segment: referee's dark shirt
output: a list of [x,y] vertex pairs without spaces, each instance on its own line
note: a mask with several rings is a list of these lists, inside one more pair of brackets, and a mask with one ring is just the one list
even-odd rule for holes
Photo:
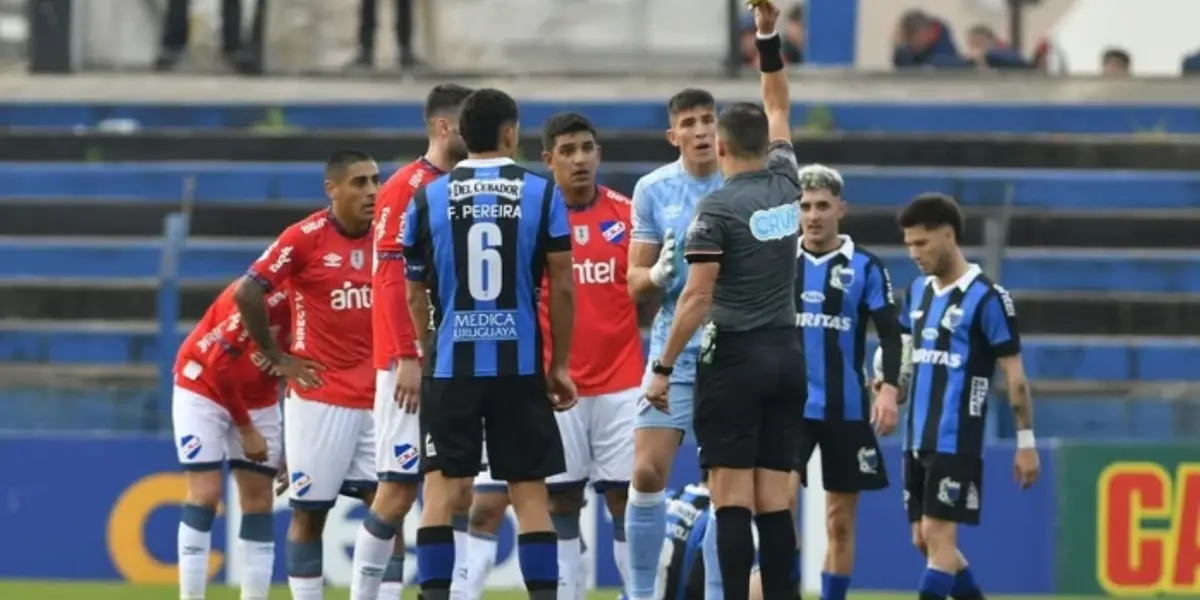
[[794,286],[800,213],[798,201],[801,193],[794,150],[788,141],[773,142],[768,154],[767,169],[735,175],[729,178],[723,187],[702,198],[697,207],[695,218],[688,229],[685,256],[689,262],[718,260],[721,266],[715,288],[711,319],[718,328],[729,331],[747,331],[766,328],[791,328],[795,326]]

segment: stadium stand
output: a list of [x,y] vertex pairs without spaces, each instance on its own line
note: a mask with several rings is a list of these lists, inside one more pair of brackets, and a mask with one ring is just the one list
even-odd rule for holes
[[[1200,177],[1190,173],[1090,172],[1040,170],[846,168],[851,210],[844,229],[883,257],[897,283],[917,276],[894,225],[894,208],[920,191],[939,190],[961,197],[970,215],[966,243],[973,257],[981,258],[986,216],[1008,212],[1007,248],[999,275],[1018,301],[1026,343],[1027,365],[1040,390],[1072,392],[1080,399],[1040,403],[1041,423],[1048,433],[1074,436],[1187,434],[1197,426],[1191,405],[1150,400],[1188,386],[1200,357],[1200,321],[1187,306],[1200,289],[1200,266],[1189,251],[1200,215],[1179,209],[1192,204]],[[151,374],[161,348],[155,321],[163,216],[177,209],[184,189],[194,190],[193,232],[181,256],[181,330],[200,315],[220,287],[241,273],[283,226],[322,205],[319,164],[47,164],[0,165],[5,218],[0,227],[0,361],[36,369],[41,365],[70,365],[71,373],[120,379],[133,388]],[[115,418],[114,428],[154,427],[152,400],[144,393],[121,393],[123,398],[83,411],[85,418]],[[607,166],[603,175],[609,184],[626,191],[651,165],[628,163]],[[30,398],[50,392],[29,389]]]

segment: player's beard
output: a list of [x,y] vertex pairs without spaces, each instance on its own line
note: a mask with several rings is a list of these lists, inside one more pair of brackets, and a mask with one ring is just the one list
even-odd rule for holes
[[446,156],[450,165],[452,166],[463,160],[467,159],[468,155],[468,152],[464,142],[461,139],[454,141],[447,145]]

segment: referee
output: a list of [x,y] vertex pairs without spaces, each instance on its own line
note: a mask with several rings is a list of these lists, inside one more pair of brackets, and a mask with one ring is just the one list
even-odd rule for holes
[[788,508],[791,494],[789,479],[800,437],[806,387],[803,353],[794,333],[795,319],[794,283],[801,189],[788,124],[789,100],[779,37],[774,30],[779,11],[769,2],[759,2],[755,10],[762,81],[763,108],[751,103],[733,103],[718,117],[716,147],[726,186],[701,199],[687,234],[685,255],[690,269],[663,352],[651,366],[655,377],[647,384],[646,399],[658,410],[668,411],[667,389],[674,362],[707,314],[712,317],[703,337],[697,376],[694,425],[704,464],[711,469],[710,486],[716,511],[718,560],[727,600],[745,600],[755,552],[751,527],[752,513],[758,526],[763,597],[773,599],[794,598],[798,591],[792,567],[795,548],[794,524]]

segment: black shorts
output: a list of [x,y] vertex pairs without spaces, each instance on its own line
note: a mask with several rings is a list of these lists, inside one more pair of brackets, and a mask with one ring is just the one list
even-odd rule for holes
[[565,471],[564,451],[553,409],[548,399],[544,378],[540,376],[511,376],[490,378],[424,378],[420,415],[421,435],[424,441],[421,466],[424,473],[440,471],[444,476],[454,478],[473,478],[479,473],[485,433],[490,471],[495,480],[510,482],[541,480]]
[[912,451],[905,451],[903,460],[905,509],[910,522],[915,522],[924,517],[970,525],[979,525],[982,500],[982,479],[983,469],[982,458],[975,456],[943,453],[921,452],[915,455]]
[[701,351],[704,356],[697,368],[694,408],[694,428],[701,455],[701,463],[707,467],[740,469],[761,468],[787,472],[792,470],[796,456],[807,388],[803,352],[791,328],[746,332],[727,332],[718,330],[712,338],[712,346]]
[[804,419],[795,469],[800,473],[802,482],[807,486],[806,467],[815,448],[819,446],[821,450],[821,470],[824,489],[829,492],[852,493],[884,489],[888,486],[888,477],[876,436],[869,422],[863,421],[824,421],[812,419]]

